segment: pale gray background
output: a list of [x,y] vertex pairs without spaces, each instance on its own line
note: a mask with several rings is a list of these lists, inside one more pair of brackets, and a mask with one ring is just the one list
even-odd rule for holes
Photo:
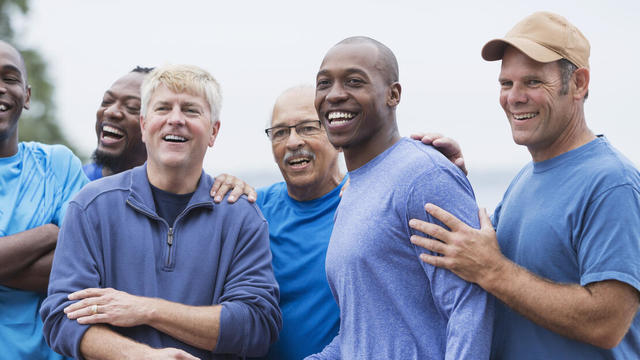
[[403,86],[402,101],[398,109],[399,128],[403,135],[422,130],[439,131],[456,138],[462,145],[480,206],[494,208],[511,177],[530,159],[526,149],[513,144],[505,116],[498,104],[498,62],[488,63],[480,58],[480,49],[487,40],[504,35],[517,21],[534,11],[549,10],[565,16],[582,30],[592,44],[590,97],[586,103],[587,122],[596,133],[603,133],[636,164],[640,163],[640,150],[637,145],[638,119],[636,109],[640,76],[636,69],[640,59],[640,1],[458,1],[256,1],[105,1],[33,0],[31,14],[19,28],[23,45],[38,47],[49,62],[51,75],[57,87],[55,103],[64,130],[86,155],[93,151],[96,141],[94,130],[95,113],[104,92],[114,80],[137,65],[152,66],[168,63],[192,63],[208,69],[222,84],[224,99],[220,137],[205,159],[205,169],[210,173],[229,172],[240,175],[259,187],[280,179],[263,129],[275,98],[285,88],[302,83],[313,83],[317,69],[326,51],[337,41],[352,35],[366,35],[385,43],[396,53],[400,66],[400,79]]

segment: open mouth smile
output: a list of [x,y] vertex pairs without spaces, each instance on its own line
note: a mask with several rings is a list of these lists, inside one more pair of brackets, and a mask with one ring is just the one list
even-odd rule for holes
[[163,140],[169,142],[179,143],[183,143],[187,141],[187,139],[181,136],[172,134],[168,134],[163,137]]
[[334,126],[342,125],[347,123],[356,116],[356,113],[351,112],[339,111],[332,111],[327,114],[327,118],[329,122],[330,125],[336,125]]

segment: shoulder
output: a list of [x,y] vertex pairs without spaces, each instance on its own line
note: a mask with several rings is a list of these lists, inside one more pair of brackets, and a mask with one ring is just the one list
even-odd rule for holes
[[598,138],[596,144],[592,147],[587,155],[586,160],[580,164],[581,172],[585,174],[582,178],[584,182],[593,187],[596,192],[601,193],[620,186],[629,186],[637,191],[640,191],[640,174],[635,166],[621,153],[616,149],[604,138]]
[[82,208],[86,208],[95,202],[108,201],[110,198],[115,196],[119,197],[122,195],[117,195],[124,192],[128,193],[130,190],[132,170],[128,170],[123,172],[95,180],[90,182],[83,187],[72,201]]
[[58,144],[54,145],[43,144],[38,142],[23,142],[22,145],[25,156],[30,156],[47,167],[53,167],[55,168],[64,166],[77,161],[77,165],[81,167],[80,161],[66,146]]
[[258,207],[262,208],[280,200],[282,197],[283,190],[286,189],[286,182],[279,182],[268,186],[257,189],[257,199],[256,203]]

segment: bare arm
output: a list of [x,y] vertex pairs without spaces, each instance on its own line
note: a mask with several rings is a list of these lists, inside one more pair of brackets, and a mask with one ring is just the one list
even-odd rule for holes
[[481,229],[477,230],[469,227],[445,211],[429,203],[425,208],[432,215],[449,227],[450,231],[436,225],[412,219],[409,226],[442,241],[415,236],[410,239],[413,243],[445,256],[421,255],[421,259],[430,264],[448,269],[468,281],[476,283],[513,309],[541,326],[564,336],[604,348],[612,348],[620,342],[628,330],[640,303],[637,291],[629,285],[613,280],[598,282],[583,286],[576,284],[560,284],[538,277],[504,257],[500,251],[494,230],[486,211],[480,210]]
[[141,359],[178,359],[193,360],[197,358],[181,350],[172,348],[160,349],[154,349],[146,345],[134,341],[117,333],[103,325],[93,325],[85,333],[80,344],[80,351],[86,360],[98,360]]
[[54,254],[54,249],[49,252],[35,261],[14,277],[2,283],[4,285],[18,289],[42,293],[46,294],[49,278],[51,268]]
[[94,324],[107,323],[115,326],[126,327],[141,325],[148,325],[168,335],[195,347],[210,351],[214,349],[217,343],[219,332],[221,306],[190,306],[161,299],[136,296],[112,289],[89,288],[68,295],[70,300],[81,300],[65,308],[65,312],[70,319],[76,319],[81,324]]
[[[51,224],[47,224],[15,234],[3,237],[0,240],[0,278],[0,283],[4,285],[11,286],[16,285],[18,277],[22,277],[21,281],[35,282],[44,277],[48,278],[51,267],[51,261],[48,257],[55,247],[58,234],[58,226]],[[37,290],[46,292],[46,283],[44,283],[44,287]],[[44,257],[43,261],[33,266]],[[28,268],[30,268],[28,272],[23,274]],[[13,287],[24,288],[20,286]]]

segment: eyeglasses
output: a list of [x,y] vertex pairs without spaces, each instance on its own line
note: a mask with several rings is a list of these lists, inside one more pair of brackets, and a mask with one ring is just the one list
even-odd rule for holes
[[295,125],[287,126],[278,126],[266,129],[265,128],[265,132],[272,142],[278,142],[286,140],[290,136],[291,128],[295,128],[296,134],[302,137],[311,137],[319,134],[322,132],[321,125],[321,121],[317,120],[310,120],[301,122]]

